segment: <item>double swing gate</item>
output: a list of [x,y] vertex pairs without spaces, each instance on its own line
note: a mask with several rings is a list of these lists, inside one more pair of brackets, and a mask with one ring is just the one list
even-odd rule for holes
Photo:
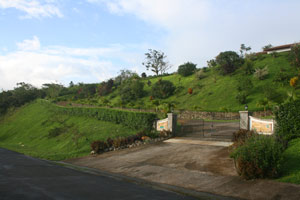
[[239,130],[239,122],[222,122],[210,121],[206,121],[202,119],[199,119],[195,120],[179,120],[180,127],[180,131],[177,135],[179,136],[197,138],[203,138],[217,140],[222,140],[227,141],[232,140],[233,136],[233,132]]

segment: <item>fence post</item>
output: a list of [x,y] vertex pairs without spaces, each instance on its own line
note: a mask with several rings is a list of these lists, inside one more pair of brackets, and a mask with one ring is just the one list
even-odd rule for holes
[[177,119],[177,115],[173,113],[169,113],[167,114],[168,116],[168,128],[172,133],[174,136],[176,129]]
[[249,130],[249,112],[247,111],[239,111],[240,117],[240,129]]

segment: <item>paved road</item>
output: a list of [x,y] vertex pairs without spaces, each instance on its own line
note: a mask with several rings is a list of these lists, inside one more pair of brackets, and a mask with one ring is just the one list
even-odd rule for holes
[[106,176],[93,175],[60,166],[47,161],[37,159],[4,149],[0,148],[0,199],[3,200],[9,199],[10,200],[18,199],[23,200],[30,199],[41,199],[45,200],[50,199],[70,199],[74,200],[79,199],[106,199],[110,200],[117,199],[128,199],[132,200],[137,199],[141,199],[145,200],[150,199],[160,200],[169,199],[175,200],[180,199],[194,199],[194,198],[163,190],[144,185],[140,185],[130,182]]

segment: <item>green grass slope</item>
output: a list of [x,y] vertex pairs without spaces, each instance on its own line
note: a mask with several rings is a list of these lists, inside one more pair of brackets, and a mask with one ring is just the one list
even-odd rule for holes
[[113,138],[121,136],[126,136],[136,134],[137,130],[131,130],[126,127],[108,122],[99,121],[98,119],[60,115],[58,116],[53,113],[49,107],[39,101],[36,101],[20,108],[0,121],[0,147],[20,152],[31,156],[54,160],[60,160],[68,158],[77,157],[89,154],[90,150],[90,143],[96,140],[103,140],[109,137]]
[[[205,78],[198,80],[195,74],[184,78],[176,73],[168,76],[158,77],[151,77],[144,79],[146,93],[145,97],[137,100],[126,105],[126,107],[141,108],[155,108],[150,99],[150,94],[151,86],[146,85],[149,79],[151,81],[152,85],[160,79],[172,81],[177,89],[174,95],[166,99],[159,101],[164,102],[171,102],[175,103],[177,109],[212,111],[222,111],[226,110],[231,111],[238,111],[244,109],[244,105],[241,105],[236,99],[237,92],[237,87],[239,83],[238,79],[248,77],[253,81],[253,87],[250,92],[250,96],[246,99],[250,110],[263,110],[263,108],[257,106],[257,102],[265,97],[263,88],[266,86],[271,86],[283,102],[287,97],[287,92],[292,89],[287,81],[283,84],[274,82],[274,79],[277,73],[282,69],[291,75],[295,76],[298,74],[295,68],[289,65],[288,53],[280,53],[277,57],[273,57],[270,55],[262,55],[262,57],[254,61],[254,68],[262,68],[268,66],[269,74],[265,80],[259,80],[253,75],[245,75],[242,68],[230,75],[223,76],[209,69],[205,73]],[[115,91],[106,97],[96,98],[96,102],[101,102],[101,98],[109,100],[111,106],[120,107],[120,100],[119,91],[117,88]],[[193,88],[193,94],[188,94],[188,88]],[[213,80],[216,75],[216,82]]]

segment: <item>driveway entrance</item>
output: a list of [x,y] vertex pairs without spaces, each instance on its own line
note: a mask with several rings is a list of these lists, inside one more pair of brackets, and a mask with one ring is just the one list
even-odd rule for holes
[[233,132],[239,130],[239,122],[226,122],[206,121],[198,119],[196,120],[178,120],[179,124],[180,124],[180,128],[178,131],[177,136],[184,137],[188,137],[198,139],[210,140],[225,141],[230,141],[232,140]]

